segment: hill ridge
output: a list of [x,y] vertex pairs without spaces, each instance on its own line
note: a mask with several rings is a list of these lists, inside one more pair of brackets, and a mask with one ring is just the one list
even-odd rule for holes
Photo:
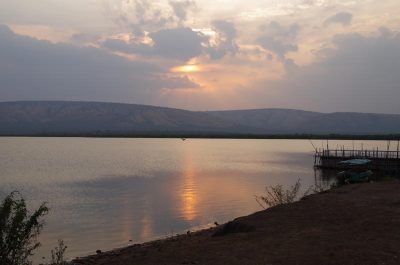
[[275,108],[211,111],[191,111],[182,109],[148,105],[110,102],[70,101],[59,100],[55,101],[16,101],[0,102],[0,135],[61,134],[81,134],[88,133],[111,134],[128,134],[147,133],[158,134],[172,133],[235,134],[252,134],[256,135],[267,134],[393,134],[400,133],[400,114],[389,114],[346,112],[323,113],[303,110]]

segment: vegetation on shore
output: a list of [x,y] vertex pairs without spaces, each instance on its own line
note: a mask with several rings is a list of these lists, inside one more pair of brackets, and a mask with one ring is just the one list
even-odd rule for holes
[[47,214],[49,210],[44,202],[32,215],[28,212],[25,201],[18,192],[13,192],[5,198],[0,207],[0,264],[15,265],[27,265],[32,264],[28,259],[41,244],[36,240],[43,227],[42,217]]
[[298,197],[301,185],[300,178],[294,185],[287,189],[284,189],[282,185],[266,186],[265,189],[265,195],[258,196],[254,196],[258,204],[264,209],[275,206],[294,202]]
[[[28,211],[26,203],[24,199],[19,192],[13,192],[4,198],[0,206],[0,265],[31,265],[32,263],[29,259],[37,248],[39,248],[41,244],[36,240],[42,230],[44,225],[43,217],[48,214],[49,210],[46,203],[42,203],[32,214]],[[57,247],[51,251],[51,261],[50,265],[64,265],[68,264],[64,260],[64,254],[67,248],[62,240],[60,240]]]

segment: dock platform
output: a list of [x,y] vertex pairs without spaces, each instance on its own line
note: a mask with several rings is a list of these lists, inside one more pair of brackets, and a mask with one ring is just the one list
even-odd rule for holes
[[384,151],[376,149],[377,150],[345,150],[316,149],[314,157],[314,165],[316,168],[329,169],[343,169],[346,167],[339,162],[352,159],[366,159],[371,160],[370,169],[376,171],[382,171],[386,172],[400,174],[400,155],[399,151]]

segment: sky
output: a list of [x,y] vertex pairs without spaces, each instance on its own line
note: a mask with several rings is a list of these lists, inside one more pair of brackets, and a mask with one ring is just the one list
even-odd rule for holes
[[154,105],[193,110],[251,109],[258,108],[285,108],[327,112],[355,112],[400,113],[400,0],[166,0],[0,0],[0,101],[35,100],[68,100],[117,102]]

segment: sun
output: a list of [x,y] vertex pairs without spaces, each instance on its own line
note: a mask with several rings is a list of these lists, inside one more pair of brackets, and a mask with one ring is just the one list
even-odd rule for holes
[[171,70],[174,72],[186,73],[190,73],[199,72],[200,71],[200,67],[198,65],[192,64],[187,64],[189,65],[184,65],[176,67]]

